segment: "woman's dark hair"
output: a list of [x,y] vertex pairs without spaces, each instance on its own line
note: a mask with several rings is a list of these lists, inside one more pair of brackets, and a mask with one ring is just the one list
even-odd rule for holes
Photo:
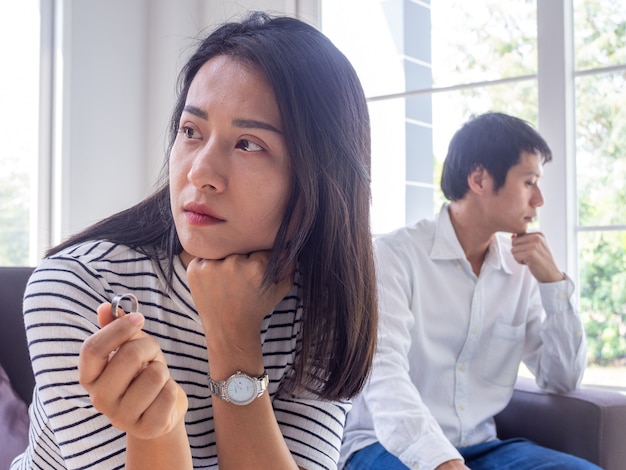
[[[352,397],[361,389],[369,373],[376,342],[377,309],[375,277],[369,221],[370,191],[370,131],[368,111],[362,88],[355,72],[348,60],[327,38],[314,28],[294,18],[269,16],[256,11],[240,22],[226,23],[202,41],[181,72],[179,79],[179,94],[170,122],[168,157],[178,132],[179,122],[191,82],[202,65],[214,56],[225,55],[257,68],[263,74],[274,91],[281,117],[281,123],[292,174],[292,189],[284,217],[271,252],[265,282],[270,283],[287,276],[296,262],[302,279],[304,312],[301,348],[294,386],[315,389],[322,398],[333,400]],[[104,239],[130,246],[157,260],[166,260],[165,268],[171,280],[172,259],[183,251],[175,229],[169,198],[169,185],[166,162],[162,187],[139,204],[95,224],[49,251],[48,256],[84,240]]]
[[494,190],[498,191],[505,183],[509,169],[519,163],[522,152],[539,153],[545,163],[552,159],[552,154],[548,145],[541,135],[525,121],[502,113],[490,112],[474,118],[465,123],[455,134],[450,142],[448,152],[444,163],[441,181],[441,188],[446,198],[453,201],[462,199],[469,189],[467,178],[475,168],[484,168],[494,179],[495,185]]

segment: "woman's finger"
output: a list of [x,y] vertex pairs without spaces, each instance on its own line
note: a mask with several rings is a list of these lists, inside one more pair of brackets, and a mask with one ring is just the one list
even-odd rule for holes
[[[110,323],[94,334],[85,340],[81,348],[78,361],[79,379],[80,383],[84,385],[92,383],[102,372],[108,363],[110,354],[132,338],[136,334],[140,331],[144,323],[144,316],[137,312],[133,312],[120,318],[116,321]],[[101,309],[106,308],[101,305],[98,309],[99,317]],[[110,314],[110,306],[108,309]]]
[[145,334],[140,337],[130,340],[121,345],[95,380],[85,385],[96,409],[108,416],[113,420],[120,419],[126,422],[133,422],[133,416],[135,412],[141,413],[142,407],[125,407],[121,405],[129,390],[134,386],[136,381],[147,368],[151,367],[150,371],[144,376],[144,380],[152,378],[153,382],[152,387],[161,388],[164,381],[163,377],[159,378],[152,373],[154,368],[164,367],[167,372],[167,367],[161,357],[161,352],[157,342]]
[[[156,398],[144,412],[139,422],[138,430],[147,438],[159,436],[171,431],[177,423],[183,420],[188,406],[187,396],[183,390],[171,377],[165,384]],[[165,414],[163,410],[169,410]]]
[[135,435],[147,439],[169,432],[174,425],[178,423],[187,410],[187,398],[181,388],[171,379],[167,367],[162,363],[155,361],[148,364],[136,377],[120,401],[119,408],[122,417],[132,428]]
[[106,302],[99,305],[97,309],[98,322],[100,327],[104,327],[116,319],[121,317],[125,315],[125,312],[121,308],[117,307],[117,318],[112,313],[112,303]]
[[[147,364],[127,383],[122,384],[116,382],[114,392],[106,387],[104,377],[100,380],[92,395],[92,402],[97,409],[107,415],[113,425],[119,429],[127,431],[131,428],[136,429],[146,410],[158,396],[163,388],[170,379],[167,367],[159,362],[152,362]],[[124,381],[128,380],[127,376]]]

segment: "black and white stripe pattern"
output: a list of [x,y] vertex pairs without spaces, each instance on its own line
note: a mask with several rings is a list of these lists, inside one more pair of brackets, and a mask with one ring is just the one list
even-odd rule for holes
[[[31,278],[25,294],[24,316],[29,346],[36,382],[30,413],[31,422],[29,446],[24,454],[13,462],[11,469],[122,469],[125,461],[125,435],[110,424],[107,418],[95,411],[77,377],[77,359],[82,342],[97,329],[96,307],[120,292],[131,292],[136,295],[146,320],[144,330],[159,341],[173,377],[186,391],[189,401],[186,424],[195,468],[217,468],[217,462],[211,398],[207,386],[207,354],[204,334],[186,280],[186,272],[180,261],[176,260],[172,291],[168,291],[161,269],[156,263],[135,250],[108,242],[88,242],[66,250],[42,262]],[[302,310],[297,285],[291,292],[263,322],[261,334],[265,366],[270,378],[269,390],[278,422],[288,445],[299,466],[309,469],[327,469],[336,467],[348,403],[327,402],[314,396],[287,397],[279,393],[281,386],[289,380],[299,344]]]

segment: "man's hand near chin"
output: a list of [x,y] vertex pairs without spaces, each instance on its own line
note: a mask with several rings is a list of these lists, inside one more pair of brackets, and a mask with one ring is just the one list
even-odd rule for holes
[[469,468],[464,464],[462,460],[452,460],[445,462],[438,466],[435,470],[468,470]]

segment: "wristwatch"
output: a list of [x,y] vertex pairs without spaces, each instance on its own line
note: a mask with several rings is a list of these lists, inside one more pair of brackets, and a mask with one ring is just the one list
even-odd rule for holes
[[215,381],[208,377],[209,383],[209,391],[223,400],[238,405],[247,405],[263,394],[269,383],[269,378],[266,370],[261,377],[252,377],[238,370],[237,372],[224,381]]

